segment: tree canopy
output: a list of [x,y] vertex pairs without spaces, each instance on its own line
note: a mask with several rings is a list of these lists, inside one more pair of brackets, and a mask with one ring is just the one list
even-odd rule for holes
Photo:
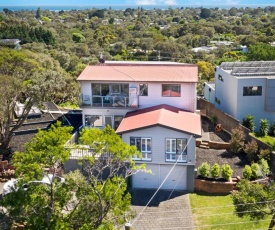
[[127,191],[127,183],[126,179],[140,169],[144,169],[145,165],[135,166],[132,156],[140,154],[135,146],[130,146],[123,142],[113,129],[107,126],[104,130],[94,129],[84,129],[81,133],[80,140],[81,146],[70,146],[79,150],[77,151],[85,150],[85,146],[89,146],[92,154],[81,160],[83,171],[78,170],[64,174],[65,182],[60,184],[53,181],[48,185],[36,183],[34,187],[30,184],[27,190],[22,189],[22,183],[26,184],[30,181],[35,180],[40,180],[46,172],[44,168],[49,168],[51,173],[57,174],[59,166],[65,163],[69,158],[71,148],[68,149],[64,148],[64,144],[69,138],[72,128],[68,127],[62,127],[58,123],[47,131],[40,131],[32,141],[26,145],[26,150],[24,153],[16,152],[12,159],[16,168],[16,173],[20,179],[18,183],[19,189],[5,196],[1,203],[6,209],[2,209],[2,211],[11,226],[14,223],[22,225],[28,229],[112,229],[117,228],[123,224],[125,213],[130,209],[130,195]]

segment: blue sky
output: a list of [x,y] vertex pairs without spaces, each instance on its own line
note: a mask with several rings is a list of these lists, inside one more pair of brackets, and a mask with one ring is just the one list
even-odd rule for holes
[[275,5],[275,0],[114,0],[57,0],[8,0],[10,1],[4,0],[0,0],[0,6],[7,5],[65,5],[111,5],[109,6],[116,5],[131,5],[135,6],[146,5],[170,5],[172,6],[181,5],[233,5],[231,6],[238,5]]

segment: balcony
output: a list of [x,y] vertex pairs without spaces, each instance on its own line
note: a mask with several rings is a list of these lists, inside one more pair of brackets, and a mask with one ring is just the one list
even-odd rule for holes
[[137,108],[138,106],[138,97],[128,97],[121,94],[111,94],[104,96],[92,95],[94,96],[82,94],[80,97],[80,105],[83,106],[102,107],[114,107],[133,108]]

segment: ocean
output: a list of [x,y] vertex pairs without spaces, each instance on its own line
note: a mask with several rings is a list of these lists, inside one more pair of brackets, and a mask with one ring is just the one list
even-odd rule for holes
[[13,11],[28,10],[32,11],[33,10],[37,10],[39,6],[42,10],[58,11],[65,10],[63,11],[74,10],[82,10],[95,8],[100,9],[109,9],[111,8],[115,10],[124,10],[127,8],[135,8],[142,7],[142,8],[147,10],[158,9],[179,8],[183,7],[184,8],[188,7],[191,8],[197,8],[201,7],[206,8],[211,8],[230,9],[231,7],[242,8],[249,7],[254,8],[261,7],[263,8],[269,6],[275,6],[275,4],[262,4],[253,5],[255,4],[247,5],[249,4],[243,5],[195,5],[197,4],[191,5],[171,5],[173,6],[165,5],[144,5],[140,6],[134,5],[115,5],[117,4],[109,5],[91,5],[93,4],[87,5],[37,5],[33,4],[33,5],[0,5],[0,9],[1,11],[5,8],[6,8]]

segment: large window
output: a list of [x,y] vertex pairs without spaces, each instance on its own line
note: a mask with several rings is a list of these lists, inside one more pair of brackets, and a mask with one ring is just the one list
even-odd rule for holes
[[93,127],[97,127],[100,128],[104,127],[108,125],[115,129],[116,130],[120,124],[123,119],[123,116],[119,115],[112,116],[110,115],[103,116],[101,115],[85,115],[85,126]]
[[181,95],[181,88],[180,84],[163,84],[162,87],[162,96],[165,97],[180,97]]
[[96,127],[103,127],[103,119],[102,115],[86,115],[85,118],[85,126]]
[[95,96],[100,96],[115,95],[119,95],[128,96],[129,94],[129,85],[127,84],[107,84],[93,83],[92,86],[92,95]]
[[166,138],[166,161],[174,161],[178,160],[180,162],[187,162],[187,139]]
[[142,158],[134,157],[133,158],[137,160],[151,160],[151,147],[152,143],[151,142],[151,138],[132,137],[130,137],[130,138],[130,145],[135,145],[140,152],[141,152],[142,156]]
[[247,87],[243,87],[243,96],[261,96],[262,94],[262,86],[251,86]]
[[140,91],[139,95],[142,96],[148,96],[148,84],[140,84]]

